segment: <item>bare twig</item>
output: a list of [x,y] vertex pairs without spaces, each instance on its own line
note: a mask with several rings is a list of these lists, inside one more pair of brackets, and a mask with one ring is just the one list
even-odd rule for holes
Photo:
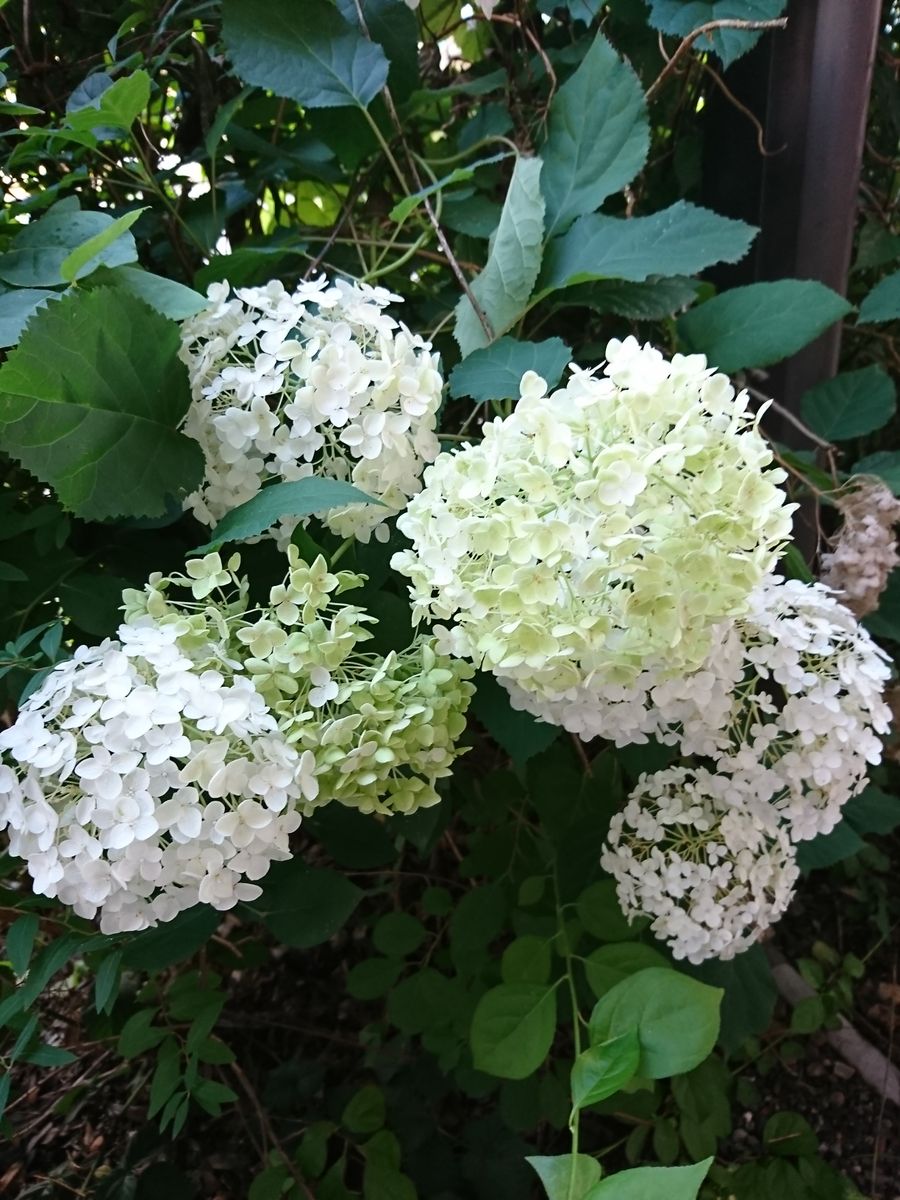
[[768,150],[765,145],[765,130],[758,117],[734,95],[719,73],[707,63],[702,63],[703,68],[712,78],[731,104],[753,124],[756,132],[758,150],[762,157],[771,157],[783,152],[786,146],[782,146],[775,150]]
[[315,1200],[315,1196],[304,1179],[299,1173],[294,1163],[275,1132],[267,1115],[260,1102],[258,1097],[242,1068],[235,1061],[231,1065],[232,1071],[248,1098],[255,1111],[263,1135],[275,1148],[280,1154],[286,1167],[290,1173],[302,1194],[309,1200]]
[[[853,1066],[861,1078],[871,1086],[886,1100],[900,1106],[900,1071],[886,1058],[884,1054],[860,1035],[843,1016],[839,1016],[840,1025],[837,1029],[824,1031],[824,1036],[828,1042],[846,1062]],[[767,946],[766,953],[772,967],[773,977],[779,992],[793,1008],[803,1000],[815,996],[816,992],[784,958],[773,946]]]
[[834,453],[834,445],[813,432],[806,424],[789,409],[771,397],[751,386],[747,386],[746,389],[754,399],[770,404],[772,409],[783,417],[813,443],[828,453]]
[[721,29],[734,29],[748,31],[761,31],[786,28],[787,18],[779,18],[774,20],[752,21],[733,19],[721,19],[708,22],[694,30],[684,38],[646,93],[646,97],[648,101],[657,93],[670,74],[676,69],[680,61],[691,49],[696,40],[708,33]]

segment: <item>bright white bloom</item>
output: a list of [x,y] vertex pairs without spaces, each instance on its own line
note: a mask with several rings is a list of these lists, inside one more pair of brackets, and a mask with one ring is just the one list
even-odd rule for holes
[[746,949],[787,909],[799,873],[791,843],[768,809],[728,778],[702,769],[678,767],[643,776],[622,811],[613,818],[601,864],[615,879],[620,903],[627,917],[650,916],[652,932],[669,944],[675,958],[697,963],[711,957],[727,960]]
[[[346,481],[381,500],[385,506],[355,505],[329,511],[323,520],[337,535],[387,540],[386,519],[400,511],[420,488],[421,469],[439,453],[435,427],[443,386],[437,357],[422,339],[384,313],[385,306],[400,299],[384,289],[321,277],[289,292],[276,280],[263,287],[237,289],[232,297],[226,282],[208,288],[209,306],[183,324],[181,355],[190,372],[193,399],[183,430],[201,445],[206,463],[204,482],[185,504],[202,523],[213,526],[226,512],[250,499],[269,481],[293,481],[315,474]],[[284,545],[299,522],[293,519],[281,521],[276,536]]]
[[[122,625],[120,639],[77,650],[73,659],[56,667],[23,707],[18,722],[0,735],[0,746],[15,762],[18,774],[4,767],[0,776],[0,824],[10,827],[10,853],[26,859],[37,892],[57,897],[88,919],[99,911],[104,932],[139,929],[166,920],[203,899],[222,910],[260,895],[239,859],[253,853],[262,865],[258,878],[273,860],[288,858],[288,837],[301,821],[296,805],[303,793],[294,778],[299,756],[278,731],[276,720],[248,678],[235,674],[213,641],[180,637],[176,625],[147,625],[137,629]],[[252,840],[237,843],[216,822],[252,802],[261,815]],[[190,782],[204,756],[213,758],[222,777],[215,806]],[[274,780],[270,773],[275,765],[286,766],[285,779]]]
[[769,577],[752,594],[747,615],[715,629],[710,657],[699,670],[669,679],[662,666],[650,666],[629,686],[582,685],[544,700],[508,683],[513,706],[586,737],[603,736],[621,745],[645,742],[650,735],[686,754],[709,759],[718,771],[774,809],[797,842],[831,831],[838,822],[844,803],[864,788],[868,769],[882,758],[881,736],[889,732],[890,712],[881,695],[891,672],[887,658],[853,616],[824,586]]
[[779,486],[785,473],[767,469],[773,458],[740,394],[700,356],[666,358],[632,339],[609,342],[604,373],[573,370],[567,386],[547,396],[543,379],[526,373],[513,415],[487,423],[483,442],[440,457],[425,473],[425,487],[397,522],[414,546],[393,558],[395,568],[409,577],[417,618],[455,622],[454,628],[436,631],[446,652],[468,658],[532,694],[550,699],[582,686],[604,689],[633,686],[649,663],[663,663],[670,677],[698,668],[710,652],[714,625],[745,612],[750,592],[773,565],[779,545],[789,534],[791,510]]
[[895,527],[900,520],[900,502],[882,481],[874,477],[861,476],[853,480],[853,488],[835,501],[844,521],[832,543],[832,550],[822,555],[822,581],[839,593],[844,604],[860,617],[876,610],[890,574],[900,561],[897,551]]
[[309,565],[290,547],[287,577],[272,589],[268,606],[251,610],[237,555],[224,565],[217,553],[187,564],[186,575],[152,576],[143,592],[129,590],[124,595],[126,619],[115,640],[77,651],[72,661],[56,666],[0,740],[16,769],[0,765],[0,828],[9,827],[11,853],[26,859],[37,891],[71,904],[82,917],[99,913],[104,932],[145,928],[202,901],[222,910],[260,895],[257,883],[273,861],[289,857],[289,838],[304,814],[333,800],[369,813],[406,813],[438,802],[437,782],[451,773],[472,690],[469,665],[439,657],[431,637],[421,636],[404,652],[385,656],[361,652],[372,617],[336,597],[362,580],[349,572],[331,574],[322,558]]

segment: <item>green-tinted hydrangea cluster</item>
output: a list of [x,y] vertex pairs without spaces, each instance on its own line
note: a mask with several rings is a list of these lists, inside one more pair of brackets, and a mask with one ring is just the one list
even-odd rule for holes
[[279,731],[300,756],[303,784],[302,813],[335,801],[367,813],[406,813],[438,803],[437,781],[447,776],[461,750],[457,743],[465,727],[465,713],[474,690],[470,665],[437,653],[433,637],[420,634],[406,650],[383,655],[363,652],[374,618],[362,608],[336,599],[363,582],[363,577],[348,571],[330,572],[323,557],[308,565],[293,546],[288,550],[289,570],[283,582],[271,588],[267,605],[251,607],[248,581],[239,575],[240,559],[236,554],[224,565],[218,553],[188,562],[185,575],[152,575],[144,590],[124,593],[127,624],[177,625],[180,645],[216,643],[220,658],[230,662],[249,678],[277,721]]

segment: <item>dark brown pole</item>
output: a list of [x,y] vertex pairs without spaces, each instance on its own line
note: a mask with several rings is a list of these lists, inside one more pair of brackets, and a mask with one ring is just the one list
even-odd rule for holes
[[[857,212],[858,190],[875,53],[882,8],[881,0],[790,0],[787,30],[771,35],[772,53],[765,138],[771,155],[765,161],[761,210],[761,231],[757,253],[757,277],[764,280],[791,277],[818,280],[845,295]],[[837,323],[815,342],[772,371],[769,389],[785,406],[797,412],[805,390],[837,372],[842,327]],[[787,426],[779,432],[787,442],[795,442]]]

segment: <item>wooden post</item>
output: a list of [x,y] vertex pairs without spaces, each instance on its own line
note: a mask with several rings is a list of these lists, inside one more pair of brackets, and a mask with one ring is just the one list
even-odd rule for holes
[[[882,5],[881,0],[791,0],[787,8],[788,28],[772,35],[765,139],[771,154],[765,161],[761,202],[761,232],[757,247],[756,274],[760,280],[793,277],[818,280],[843,295],[846,291],[857,211],[859,181],[872,76]],[[771,372],[770,389],[786,407],[797,412],[805,390],[837,372],[842,327],[837,323],[815,342]],[[796,432],[786,426],[775,435],[796,444]]]

